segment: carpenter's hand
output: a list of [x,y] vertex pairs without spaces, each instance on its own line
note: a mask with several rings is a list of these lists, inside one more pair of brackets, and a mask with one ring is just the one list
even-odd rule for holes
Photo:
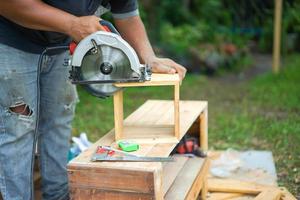
[[101,19],[95,16],[84,16],[82,17],[75,17],[73,21],[68,32],[68,34],[72,37],[75,42],[79,42],[84,38],[89,35],[97,31],[101,30],[105,30],[100,24],[99,22],[100,20]]
[[152,68],[152,72],[156,73],[160,73],[175,74],[176,72],[179,74],[180,80],[183,80],[187,71],[186,68],[177,63],[170,59],[166,58],[159,58],[155,57],[147,61],[147,64]]

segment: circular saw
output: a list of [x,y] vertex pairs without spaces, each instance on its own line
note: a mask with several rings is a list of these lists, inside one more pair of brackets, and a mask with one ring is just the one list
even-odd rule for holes
[[104,98],[110,96],[122,88],[114,87],[114,83],[130,82],[140,82],[149,81],[151,78],[151,71],[149,67],[140,63],[137,55],[133,48],[123,39],[113,25],[105,20],[101,20],[100,24],[104,27],[106,31],[99,31],[92,34],[83,39],[76,47],[72,55],[70,76],[72,83],[84,85],[85,89],[95,96]]

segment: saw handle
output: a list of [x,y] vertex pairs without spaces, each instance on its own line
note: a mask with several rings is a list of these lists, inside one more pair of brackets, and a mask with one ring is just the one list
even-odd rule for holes
[[[120,34],[114,26],[108,21],[104,20],[100,20],[99,22],[101,26],[102,25],[106,32],[110,32],[114,33],[118,35],[120,35]],[[77,45],[73,40],[69,45],[69,50],[71,55],[73,55],[74,52],[77,46]]]
[[103,27],[105,30],[105,31],[114,33],[120,35],[120,34],[112,24],[108,21],[104,20],[100,20],[99,22]]

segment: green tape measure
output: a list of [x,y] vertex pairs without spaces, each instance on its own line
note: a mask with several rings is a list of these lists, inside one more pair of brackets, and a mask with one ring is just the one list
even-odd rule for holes
[[136,143],[132,141],[129,141],[123,140],[118,142],[118,146],[124,151],[126,152],[130,152],[137,151],[139,149],[139,145]]

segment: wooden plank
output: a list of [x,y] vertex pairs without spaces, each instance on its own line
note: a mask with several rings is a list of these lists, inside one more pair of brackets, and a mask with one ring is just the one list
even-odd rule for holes
[[281,42],[281,30],[282,12],[282,0],[275,0],[275,4],[274,21],[274,30],[273,49],[273,66],[272,64],[273,71],[276,75],[279,71],[280,65],[280,60]]
[[201,190],[202,190],[201,196],[203,200],[206,200],[207,190],[208,192],[207,185],[207,179],[210,163],[209,159],[205,159],[201,169],[200,170],[196,178],[186,197],[184,198],[187,200],[193,199],[197,199]]
[[168,163],[163,166],[163,185],[162,183],[163,191],[163,195],[165,195],[172,184],[176,178],[177,175],[183,167],[187,161],[188,159],[188,157],[180,156],[173,156],[175,160],[177,161]]
[[180,91],[180,87],[179,82],[175,84],[174,89],[174,125],[175,137],[179,140],[181,139],[180,134],[180,114],[179,107]]
[[[133,113],[125,119],[124,123],[123,134],[123,139],[139,139],[137,142],[153,143],[157,142],[157,143],[161,142],[165,143],[168,142],[172,143],[180,141],[179,139],[175,140],[175,139],[169,137],[175,136],[174,129],[174,101],[158,100],[149,100],[145,103]],[[180,101],[180,123],[179,127],[180,131],[180,139],[182,138],[195,121],[197,121],[201,112],[207,107],[207,102],[201,101]],[[172,127],[172,129],[165,129],[162,127]],[[157,136],[157,140],[153,139]],[[141,128],[146,126],[146,129]],[[133,130],[135,126],[136,130]]]
[[134,193],[121,191],[109,191],[97,189],[83,189],[71,188],[70,191],[70,195],[72,200],[100,200],[98,199],[105,200],[153,200],[153,195],[149,194],[138,193]]
[[117,87],[135,87],[152,86],[159,86],[174,85],[180,82],[180,79],[178,74],[163,74],[153,73],[151,76],[151,81],[140,82],[128,83],[119,83],[113,84]]
[[271,189],[267,189],[258,194],[254,199],[255,200],[267,200],[265,199],[272,200],[279,200],[281,196],[281,191],[277,188],[273,188]]
[[122,132],[123,134],[123,118],[124,120],[123,111],[123,92],[124,91],[120,90],[116,92],[113,97],[114,99],[114,116],[115,134],[115,139],[118,140],[122,138],[123,137]]
[[282,192],[282,194],[281,199],[284,200],[298,200],[284,187],[280,187],[280,189]]
[[168,191],[165,196],[165,200],[181,200],[185,199],[193,185],[194,181],[197,177],[204,163],[204,159],[199,158],[195,157],[196,158],[191,158],[186,162],[184,166],[179,173],[176,178],[172,185]]
[[219,179],[209,178],[208,181],[208,191],[213,192],[224,192],[235,193],[254,194],[258,194],[266,189],[271,188],[273,188],[273,186],[262,185],[260,184],[249,182],[240,181],[236,180],[226,179]]
[[71,188],[83,188],[81,189],[90,188],[101,188],[101,189],[114,191],[119,190],[130,192],[137,192],[153,194],[154,192],[154,180],[153,173],[148,171],[144,171],[124,170],[112,169],[104,168],[100,169],[79,170],[71,169],[68,170],[69,184]]
[[236,197],[240,197],[244,195],[245,194],[239,193],[227,193],[217,192],[213,192],[215,193],[210,193],[208,196],[207,200],[228,200]]
[[200,141],[200,147],[203,151],[207,151],[208,149],[208,112],[207,108],[201,113],[200,118],[200,137],[199,135]]

